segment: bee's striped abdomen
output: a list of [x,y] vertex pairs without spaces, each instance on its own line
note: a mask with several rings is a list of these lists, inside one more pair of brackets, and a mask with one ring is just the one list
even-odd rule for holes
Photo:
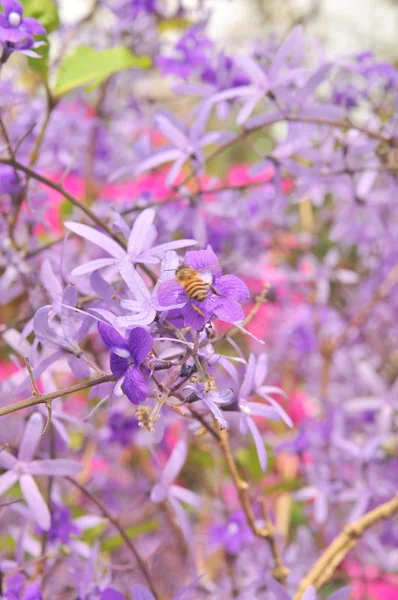
[[185,284],[185,290],[188,296],[193,299],[197,301],[201,302],[205,300],[207,296],[208,288],[207,284],[201,280],[202,279],[197,278]]

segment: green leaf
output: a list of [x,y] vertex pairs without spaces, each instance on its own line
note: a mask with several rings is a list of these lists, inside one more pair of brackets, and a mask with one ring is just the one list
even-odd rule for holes
[[45,27],[48,34],[59,27],[59,17],[57,7],[53,0],[21,0],[24,7],[24,16],[34,17],[36,19]]
[[[139,535],[155,531],[160,528],[160,523],[156,520],[150,520],[128,528],[126,530],[128,537],[133,539]],[[104,540],[102,544],[102,550],[107,551],[114,551],[125,543],[121,535],[115,535]]]
[[139,57],[134,55],[129,49],[122,46],[118,46],[103,50],[99,50],[86,46],[78,46],[73,53],[65,58],[60,67],[54,92],[56,96],[61,96],[78,87],[85,86],[96,87],[113,74],[126,69],[133,68],[139,68],[143,69],[151,67],[151,59],[146,56]]

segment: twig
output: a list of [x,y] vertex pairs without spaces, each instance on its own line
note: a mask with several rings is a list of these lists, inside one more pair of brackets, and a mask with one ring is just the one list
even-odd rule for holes
[[115,377],[112,375],[107,375],[102,377],[68,387],[45,395],[39,394],[34,394],[28,399],[0,408],[0,417],[7,415],[20,410],[41,404],[46,404],[57,398],[72,394],[92,387],[101,384],[115,381]]
[[123,247],[125,247],[125,245],[110,229],[101,219],[79,200],[71,194],[64,188],[60,185],[45,177],[29,167],[11,158],[0,158],[0,164],[5,164],[13,167],[17,170],[24,172],[29,178],[32,178],[57,191],[76,207],[83,211],[95,224],[105,230],[108,234],[113,239]]
[[229,442],[229,435],[227,429],[223,430],[219,429],[220,438],[219,443],[236,488],[241,505],[253,534],[257,537],[268,540],[274,560],[273,575],[275,579],[284,584],[289,571],[283,564],[281,558],[274,535],[274,529],[268,518],[266,511],[265,504],[262,503],[265,526],[261,528],[257,523],[256,518],[250,500],[248,483],[241,478],[234,460],[232,454]]
[[29,378],[30,378],[33,390],[33,396],[38,397],[36,396],[40,396],[40,393],[37,386],[33,371],[28,357],[25,357],[25,361],[27,369],[29,374]]
[[152,577],[146,564],[144,559],[142,557],[132,541],[128,536],[125,530],[118,520],[112,516],[106,507],[88,490],[82,485],[74,479],[68,476],[65,479],[69,481],[73,485],[91,501],[113,525],[117,530],[128,547],[134,556],[145,578],[152,593],[156,600],[161,600],[161,596],[157,590],[153,582]]
[[323,585],[329,581],[336,569],[343,560],[346,555],[357,543],[363,534],[371,527],[380,521],[391,517],[398,512],[398,494],[395,497],[372,510],[350,525],[345,526],[343,530],[328,547],[309,572],[302,580],[293,600],[301,600],[303,594],[306,588],[312,585],[318,589]]

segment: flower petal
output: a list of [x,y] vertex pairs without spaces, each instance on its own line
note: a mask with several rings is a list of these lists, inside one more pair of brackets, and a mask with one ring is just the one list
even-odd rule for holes
[[115,258],[122,259],[125,257],[126,253],[124,249],[116,242],[113,239],[91,227],[83,224],[67,221],[63,225],[76,234],[95,244],[107,252]]
[[124,392],[128,398],[133,404],[137,404],[145,401],[147,394],[148,390],[148,386],[147,382],[142,373],[140,368],[138,367],[129,367],[125,375],[122,388]]
[[218,422],[219,422],[221,429],[227,429],[228,425],[228,424],[224,417],[222,412],[212,399],[206,396],[206,394],[204,394],[200,397],[212,413]]
[[188,449],[187,443],[184,439],[180,439],[174,447],[166,464],[162,471],[161,480],[165,486],[171,484],[175,480],[185,463],[187,457]]
[[91,273],[103,267],[108,266],[115,264],[115,259],[105,258],[97,259],[87,262],[72,270],[71,273],[72,276],[77,276],[86,274]]
[[30,461],[35,453],[40,440],[42,429],[43,431],[44,421],[40,413],[36,412],[31,415],[31,416],[27,422],[19,448],[18,459],[22,461]]
[[102,339],[104,343],[111,351],[124,358],[128,358],[129,356],[128,346],[126,341],[115,328],[102,322],[98,323],[98,329]]
[[144,328],[140,327],[136,327],[130,331],[128,342],[128,346],[131,357],[133,358],[136,364],[141,364],[147,356],[151,350],[153,346],[154,341],[152,337]]
[[245,283],[241,279],[234,275],[225,275],[217,279],[215,287],[220,294],[229,298],[239,301],[247,301],[250,297],[250,293]]
[[214,314],[220,319],[226,322],[234,323],[234,322],[243,320],[244,314],[242,308],[238,302],[229,298],[223,298],[221,299],[212,295],[208,300],[212,302],[213,298],[217,298],[216,302],[217,302],[213,309]]
[[127,285],[129,289],[137,300],[143,301],[147,300],[151,298],[151,294],[146,285],[144,281],[130,262],[126,261],[122,261],[122,262],[119,266],[119,270],[120,274],[124,280]]
[[144,586],[140,585],[134,585],[132,588],[132,596],[134,600],[155,600],[155,599],[151,592],[147,590]]
[[203,315],[202,315],[192,307],[197,305],[193,303],[186,303],[182,310],[184,321],[184,327],[190,327],[196,330],[199,330],[203,328],[206,322],[210,321],[210,315],[198,307],[202,311]]
[[263,471],[265,472],[267,467],[267,455],[265,447],[264,441],[256,425],[253,420],[249,417],[247,417],[247,423],[255,444],[260,465]]
[[7,472],[0,475],[0,496],[4,493],[14,485],[18,480],[18,475],[15,471],[11,470]]
[[8,470],[13,468],[16,464],[17,460],[13,455],[6,451],[2,449],[0,449],[0,468]]
[[50,512],[42,496],[36,483],[31,475],[26,474],[21,476],[19,481],[21,489],[28,506],[40,527],[46,531],[50,530],[51,518]]
[[184,264],[193,268],[197,270],[204,269],[207,267],[212,267],[210,268],[218,267],[218,259],[213,250],[209,248],[210,249],[195,251],[187,251],[184,262]]
[[44,459],[42,460],[36,460],[29,463],[29,470],[30,474],[35,475],[60,476],[71,476],[75,475],[81,471],[83,467],[78,461],[67,459]]
[[129,359],[118,355],[112,352],[110,356],[110,367],[113,374],[118,378],[123,376],[126,372],[129,367]]
[[138,256],[144,250],[149,233],[153,225],[153,223],[156,213],[153,208],[148,208],[141,212],[134,222],[128,241],[128,254]]
[[157,289],[157,293],[158,299],[160,306],[167,307],[172,305],[181,303],[188,302],[188,298],[185,292],[179,283],[175,279],[171,279],[161,283]]

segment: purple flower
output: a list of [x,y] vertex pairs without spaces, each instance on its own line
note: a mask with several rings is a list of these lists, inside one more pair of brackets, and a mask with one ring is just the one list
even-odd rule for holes
[[32,475],[63,476],[75,475],[82,469],[82,465],[76,461],[68,459],[54,459],[32,460],[40,440],[44,424],[43,416],[36,412],[31,415],[25,427],[17,458],[6,451],[0,452],[0,467],[8,471],[0,476],[0,495],[7,491],[18,481],[23,495],[39,526],[46,531],[50,529],[51,519],[49,510]]
[[43,598],[40,589],[40,584],[36,582],[26,584],[26,577],[21,573],[16,573],[10,576],[6,580],[6,588],[3,596],[4,600],[42,600]]
[[111,350],[110,361],[110,365],[112,372],[118,379],[115,388],[115,394],[119,396],[124,392],[133,404],[143,403],[147,396],[148,378],[148,369],[141,365],[151,350],[153,345],[153,338],[145,329],[138,327],[131,330],[127,339],[125,339],[111,326],[101,322],[98,326],[99,332],[104,343]]
[[241,321],[244,315],[239,302],[248,300],[250,296],[247,286],[235,275],[222,275],[218,264],[218,260],[212,249],[196,251],[188,251],[184,261],[184,265],[199,271],[199,277],[208,285],[208,291],[205,300],[199,302],[190,298],[181,285],[175,279],[164,282],[159,286],[158,293],[159,305],[166,307],[179,303],[183,304],[182,312],[185,326],[198,330],[202,329],[207,322],[216,317],[227,322],[234,322]]
[[137,419],[134,417],[128,417],[120,412],[115,412],[108,418],[108,425],[110,432],[108,438],[110,442],[117,442],[124,446],[131,445],[133,433],[138,427]]
[[30,56],[39,57],[37,53],[31,50],[42,43],[35,43],[34,36],[46,34],[45,28],[35,19],[30,17],[23,17],[23,5],[15,0],[2,0],[2,5],[5,12],[0,14],[0,42],[3,46],[3,55],[0,60],[1,64],[5,62],[13,51],[19,51]]
[[[276,420],[282,419],[289,427],[293,426],[292,421],[282,407],[274,400],[270,394],[275,394],[286,395],[279,387],[263,385],[268,369],[268,363],[267,356],[263,353],[256,358],[253,354],[250,355],[245,375],[239,393],[239,405],[241,413],[240,428],[242,434],[246,434],[249,429],[255,443],[261,467],[264,471],[266,470],[267,458],[263,439],[259,430],[255,422],[252,418],[254,416],[263,417],[267,419]],[[263,403],[253,402],[248,399],[253,394],[257,394],[264,398],[271,406],[268,406]]]
[[167,251],[185,248],[197,244],[196,240],[190,239],[181,239],[153,246],[158,232],[153,224],[156,213],[154,209],[149,208],[139,214],[128,236],[127,251],[110,237],[87,225],[68,221],[64,223],[69,230],[95,244],[110,254],[112,258],[101,258],[90,261],[76,268],[72,272],[73,276],[90,273],[105,266],[119,265],[125,262],[152,264],[158,263]]
[[236,555],[240,553],[243,548],[255,538],[247,524],[247,520],[242,511],[237,511],[231,514],[226,525],[216,525],[210,529],[210,540],[215,544],[223,547],[230,554]]

